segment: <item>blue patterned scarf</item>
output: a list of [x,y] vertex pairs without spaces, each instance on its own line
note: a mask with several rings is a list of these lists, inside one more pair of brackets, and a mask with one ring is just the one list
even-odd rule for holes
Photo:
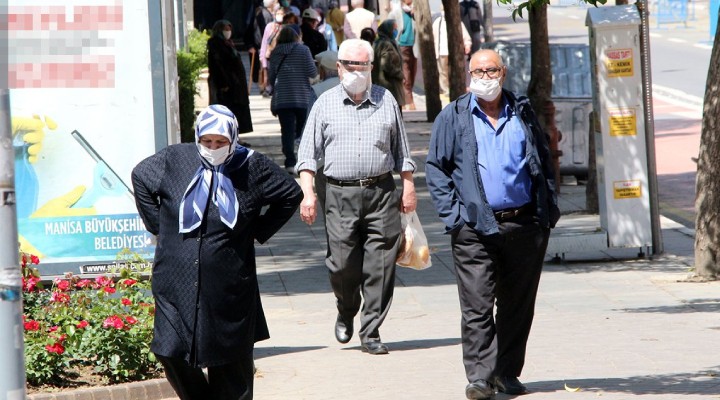
[[179,233],[189,233],[200,226],[211,194],[213,203],[218,207],[221,221],[232,230],[237,221],[239,205],[232,182],[225,174],[228,169],[234,170],[242,166],[253,153],[253,151],[236,144],[238,132],[238,122],[230,110],[221,105],[211,105],[200,113],[197,118],[195,130],[196,144],[199,148],[200,137],[207,134],[215,134],[224,136],[230,140],[231,154],[224,163],[217,166],[210,165],[198,152],[202,164],[198,169],[186,190],[180,205],[179,216]]

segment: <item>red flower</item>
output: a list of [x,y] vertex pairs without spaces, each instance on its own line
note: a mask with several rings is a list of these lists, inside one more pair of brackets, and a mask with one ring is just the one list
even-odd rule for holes
[[110,287],[114,286],[114,284],[113,280],[105,276],[100,276],[95,279],[95,280],[98,285],[105,287]]
[[77,328],[82,329],[86,328],[89,324],[88,321],[84,320],[83,320],[76,324],[76,326]]
[[37,285],[40,280],[41,279],[33,276],[31,276],[27,278],[23,277],[22,280],[23,289],[27,292],[31,292],[37,289],[38,289]]
[[94,284],[91,280],[87,279],[81,279],[76,283],[76,287],[81,289],[87,287],[93,287],[94,285]]
[[54,291],[51,296],[51,302],[64,303],[69,303],[70,300],[70,296],[66,293],[61,292],[57,291]]
[[124,323],[121,317],[117,316],[116,314],[105,319],[103,323],[103,328],[111,328],[120,329],[124,328]]
[[116,289],[112,287],[104,287],[103,289],[106,293],[113,294],[116,292]]
[[22,267],[26,267],[27,263],[27,259],[25,254],[22,254],[21,261],[21,265]]
[[24,329],[27,331],[36,331],[40,330],[40,325],[38,321],[32,320],[28,320],[30,321],[24,322]]
[[131,279],[125,279],[123,282],[123,284],[129,287],[132,286],[137,283],[137,280]]
[[70,287],[70,282],[66,280],[62,280],[58,278],[55,280],[55,284],[58,290],[63,291],[67,291]]
[[125,317],[126,322],[131,325],[133,325],[137,323],[139,321],[134,317],[129,315]]
[[39,264],[40,261],[38,257],[34,255],[32,255],[30,256],[31,260],[31,263],[36,265]]
[[60,355],[64,353],[65,349],[61,343],[57,342],[52,345],[46,345],[45,348],[48,352],[52,353],[56,353]]
[[59,328],[59,326],[53,326],[48,329],[48,332],[52,332],[50,333],[57,331]]
[[122,298],[121,300],[123,305],[127,306],[131,306],[133,304],[131,300],[127,298]]

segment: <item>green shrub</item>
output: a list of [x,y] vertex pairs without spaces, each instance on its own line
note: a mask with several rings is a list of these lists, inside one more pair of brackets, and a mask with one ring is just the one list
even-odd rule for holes
[[207,41],[210,37],[208,33],[196,30],[191,30],[188,37],[188,44],[186,48],[177,52],[177,66],[179,82],[179,111],[181,135],[182,142],[194,142],[194,133],[193,126],[195,118],[195,103],[194,99],[197,92],[196,84],[197,84],[198,75],[203,68],[207,67]]
[[[154,303],[150,289],[150,280],[143,278],[141,271],[126,268],[118,269],[116,280],[104,275],[91,280],[68,275],[63,279],[56,279],[49,290],[39,286],[39,272],[31,265],[39,262],[36,257],[22,255],[21,260],[23,276],[23,321],[25,332],[25,357],[27,382],[31,385],[60,385],[66,380],[74,367],[89,367],[109,383],[115,383],[146,379],[159,371],[160,366],[149,348],[153,333]],[[141,260],[140,256],[123,253],[125,264],[131,267]]]

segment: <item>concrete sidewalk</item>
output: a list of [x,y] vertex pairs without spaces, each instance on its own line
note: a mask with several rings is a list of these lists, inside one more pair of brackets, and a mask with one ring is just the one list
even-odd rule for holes
[[[534,392],[523,398],[548,399],[625,399],[639,396],[650,399],[695,399],[720,398],[720,362],[714,345],[720,325],[720,283],[683,283],[693,262],[693,239],[683,227],[663,218],[663,235],[666,254],[652,259],[637,259],[637,248],[589,253],[568,253],[564,263],[546,262],[522,381]],[[268,244],[257,247],[260,288],[272,338],[256,345],[256,399],[433,399],[463,399],[466,382],[461,357],[459,307],[449,243],[429,198],[424,179],[424,161],[431,127],[422,110],[404,113],[413,153],[420,167],[415,180],[419,199],[418,212],[433,250],[431,268],[421,271],[399,268],[393,307],[380,332],[391,353],[386,356],[371,356],[361,352],[356,336],[347,346],[335,342],[333,330],[336,313],[324,262],[325,242],[322,220],[308,227],[296,215]],[[281,165],[279,122],[269,114],[269,100],[253,94],[251,102],[255,132],[241,136],[256,150],[273,157]],[[561,209],[567,218],[583,214],[585,187],[570,182],[561,187]],[[573,393],[564,386],[580,389]]]
[[[684,282],[693,263],[693,236],[680,225],[663,218],[664,256],[637,259],[637,248],[585,253],[568,252],[563,263],[554,263],[549,253],[541,280],[535,320],[528,347],[527,361],[521,379],[532,392],[523,399],[720,399],[720,361],[716,345],[720,322],[720,282],[696,283]],[[464,399],[465,378],[460,345],[460,311],[448,239],[431,203],[424,178],[424,164],[431,127],[422,110],[404,113],[413,155],[420,167],[415,179],[418,195],[418,212],[433,251],[431,268],[421,271],[398,268],[394,303],[380,333],[390,349],[390,355],[372,356],[361,352],[357,337],[344,346],[334,340],[335,302],[323,261],[326,248],[322,220],[309,227],[296,214],[281,231],[266,244],[257,246],[257,263],[262,299],[272,338],[256,345],[255,399],[267,400],[285,399],[318,400],[437,400]],[[173,392],[165,380],[158,380],[52,394],[35,394],[30,399],[169,399]],[[269,100],[259,96],[254,86],[251,104],[255,133],[241,135],[257,151],[266,154],[282,165],[279,122],[269,112]],[[584,215],[585,187],[567,181],[561,186],[560,203],[564,222],[581,217],[592,223],[594,216]],[[499,400],[515,397],[498,394]],[[425,105],[420,95],[415,104]]]

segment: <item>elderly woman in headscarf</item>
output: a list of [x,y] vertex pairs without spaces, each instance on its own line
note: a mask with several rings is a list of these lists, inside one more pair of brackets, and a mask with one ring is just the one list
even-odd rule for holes
[[246,74],[241,58],[231,39],[232,33],[232,24],[226,20],[219,20],[214,24],[211,37],[207,43],[209,75],[208,79],[211,103],[221,104],[230,109],[239,121],[238,133],[253,132],[249,104],[249,97]]
[[[260,299],[256,270],[254,242],[264,243],[278,231],[294,213],[303,196],[296,181],[266,156],[237,144],[238,122],[230,110],[222,105],[211,105],[198,115],[195,128],[196,142],[171,145],[142,161],[133,170],[132,179],[138,211],[148,231],[157,237],[152,275],[152,292],[155,299],[154,337],[151,343],[151,350],[164,367],[167,378],[180,399],[253,399],[253,343],[269,338],[269,334]],[[207,367],[207,378],[201,369]]]
[[405,98],[403,88],[403,81],[404,77],[402,69],[402,59],[398,45],[394,38],[397,36],[397,25],[394,19],[387,19],[378,27],[377,36],[373,48],[375,56],[373,61],[372,78],[372,82],[387,89],[394,97],[401,108],[405,104]]

